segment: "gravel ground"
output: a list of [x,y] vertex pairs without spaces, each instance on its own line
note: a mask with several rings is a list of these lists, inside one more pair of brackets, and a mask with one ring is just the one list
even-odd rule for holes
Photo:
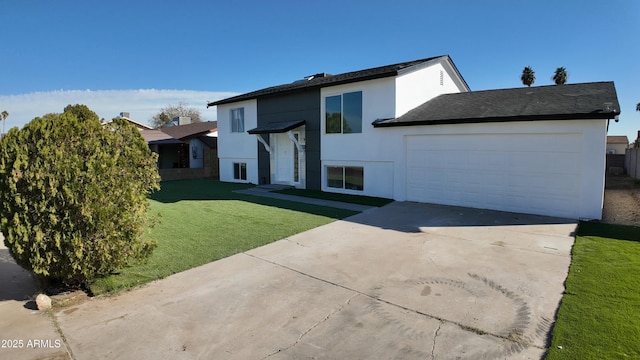
[[626,225],[640,226],[640,181],[627,176],[609,176],[606,180],[603,216],[602,221],[606,223]]

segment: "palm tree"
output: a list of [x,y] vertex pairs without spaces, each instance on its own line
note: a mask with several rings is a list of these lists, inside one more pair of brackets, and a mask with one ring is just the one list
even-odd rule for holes
[[640,104],[639,102],[636,106],[636,111],[640,111]]
[[521,80],[523,84],[529,87],[535,82],[535,73],[531,67],[530,66],[526,66],[523,70],[521,77]]
[[0,115],[2,119],[3,123],[2,132],[2,137],[4,136],[5,132],[5,121],[9,114],[5,109],[4,111],[2,111],[1,115]]
[[568,76],[568,75],[565,68],[563,67],[558,67],[555,71],[554,75],[552,78],[556,85],[561,85],[566,83]]

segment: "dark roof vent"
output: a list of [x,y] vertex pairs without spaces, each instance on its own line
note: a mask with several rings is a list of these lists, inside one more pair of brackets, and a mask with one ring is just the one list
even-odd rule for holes
[[315,78],[322,78],[332,76],[331,74],[325,73],[317,73],[317,74],[305,77],[308,79],[306,80],[311,80]]
[[332,76],[331,74],[325,73],[317,73],[317,74],[306,76],[302,79],[294,81],[293,83],[300,83],[310,81],[316,78],[322,78]]

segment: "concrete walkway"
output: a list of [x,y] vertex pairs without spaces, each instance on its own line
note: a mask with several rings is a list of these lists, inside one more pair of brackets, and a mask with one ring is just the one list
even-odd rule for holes
[[[4,245],[4,238],[0,232],[0,340],[5,342],[0,345],[0,359],[71,359],[72,355],[56,327],[55,320],[49,313],[38,312],[34,300],[39,291],[38,283],[29,272],[17,265]],[[361,212],[374,208],[362,205],[274,193],[270,191],[286,188],[286,186],[268,185],[237,192],[257,196],[266,197],[344,209]]]
[[29,272],[17,265],[4,244],[4,237],[0,233],[0,359],[14,359],[18,360],[27,359],[69,359],[70,357],[65,344],[61,336],[57,331],[52,317],[47,313],[38,312],[34,300],[39,291],[38,283]]
[[257,196],[304,203],[321,206],[337,208],[360,212],[366,211],[375,208],[370,206],[334,201],[314,198],[290,195],[272,192],[279,189],[290,188],[289,186],[269,185],[261,185],[249,189],[236,191],[234,192],[239,193]]
[[561,219],[434,205],[396,202],[239,254],[164,279],[114,297],[98,298],[58,311],[56,317],[76,359],[424,359],[542,359],[548,345],[548,338],[564,288],[563,284],[568,272],[575,223]]

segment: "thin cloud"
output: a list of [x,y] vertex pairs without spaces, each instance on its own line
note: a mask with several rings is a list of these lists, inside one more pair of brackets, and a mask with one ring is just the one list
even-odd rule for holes
[[204,91],[182,90],[141,89],[137,90],[65,90],[45,92],[38,92],[14,95],[0,95],[0,111],[6,110],[10,115],[6,120],[5,130],[15,127],[21,127],[36,117],[49,113],[59,113],[69,104],[85,104],[102,118],[109,120],[123,112],[129,112],[130,118],[141,123],[148,123],[151,117],[157,113],[162,107],[183,102],[201,111],[202,116],[204,121],[212,121],[218,119],[215,108],[206,108],[206,103],[237,95],[237,93],[227,92],[210,92]]

